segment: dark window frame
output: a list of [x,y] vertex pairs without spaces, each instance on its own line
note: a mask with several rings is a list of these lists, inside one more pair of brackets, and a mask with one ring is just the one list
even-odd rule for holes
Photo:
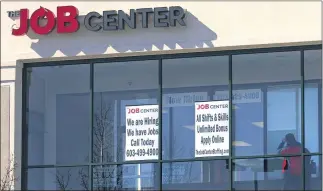
[[[159,85],[158,89],[159,96],[159,100],[161,100],[163,91],[165,91],[162,86],[162,63],[164,59],[192,58],[197,57],[222,56],[229,56],[229,67],[228,82],[229,94],[232,95],[232,56],[235,55],[247,54],[270,53],[297,51],[301,51],[301,75],[301,80],[297,81],[301,86],[301,104],[302,108],[301,117],[301,121],[302,140],[304,140],[304,82],[308,83],[309,81],[318,82],[319,90],[319,94],[318,96],[322,96],[322,80],[304,80],[304,51],[313,50],[322,50],[322,44],[314,45],[295,46],[262,48],[234,50],[212,51],[189,53],[169,54],[157,55],[134,56],[126,57],[103,58],[76,60],[56,61],[52,61],[44,63],[33,63],[23,62],[22,79],[23,79],[22,88],[22,154],[21,159],[22,163],[21,176],[21,189],[27,189],[28,175],[28,168],[47,168],[64,167],[64,165],[50,165],[28,166],[28,118],[27,120],[28,112],[27,104],[28,92],[28,76],[27,74],[29,69],[33,67],[43,67],[47,66],[89,64],[90,64],[90,71],[91,107],[90,105],[92,115],[93,113],[93,70],[94,64],[116,62],[144,61],[149,60],[157,60],[159,65],[158,76],[159,74]],[[230,177],[230,190],[232,190],[232,160],[235,159],[262,158],[282,157],[282,155],[267,155],[253,156],[237,157],[232,155],[232,152],[229,157],[209,157],[202,159],[165,160],[161,160],[161,158],[157,160],[141,161],[121,162],[102,163],[99,165],[118,165],[127,164],[150,163],[158,163],[161,167],[163,163],[176,162],[204,161],[228,159],[229,161]],[[299,156],[303,157],[309,155],[315,155],[322,156],[322,149],[321,145],[322,139],[319,139],[320,143],[320,151],[318,152],[307,154],[303,153],[300,155],[285,155],[288,156]],[[89,167],[89,181],[92,189],[92,166],[100,164],[94,164],[92,161],[85,165]],[[322,101],[319,97],[319,110],[318,115],[322,114]],[[232,111],[232,99],[230,95],[230,111]],[[322,125],[322,120],[320,116],[319,125]],[[162,183],[160,180],[159,188],[162,188]],[[230,137],[230,148],[232,147],[232,142]],[[285,82],[276,82],[278,84],[287,83]],[[305,141],[301,141],[304,148]],[[92,153],[92,146],[90,146],[90,153]],[[84,166],[84,164],[74,165],[77,166]],[[159,101],[160,108],[163,104]],[[93,126],[93,114],[91,120]],[[160,115],[160,121],[162,121],[162,115]],[[66,165],[70,167],[75,167],[72,165]],[[232,137],[232,130],[229,135]],[[292,82],[287,82],[289,86]],[[272,87],[275,83],[270,83]],[[240,84],[234,84],[234,86],[238,86]],[[259,83],[262,84],[269,84],[267,83]],[[230,125],[232,120],[230,119]],[[303,164],[303,170],[305,168]],[[160,169],[160,175],[162,173]]]

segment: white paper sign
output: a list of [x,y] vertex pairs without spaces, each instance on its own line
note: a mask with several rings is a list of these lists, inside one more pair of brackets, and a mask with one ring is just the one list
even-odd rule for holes
[[126,135],[125,158],[126,161],[141,160],[154,160],[158,159],[158,152],[159,154],[158,148],[159,144],[158,140],[159,136],[158,137],[159,131],[159,124],[158,105],[142,105],[138,106],[126,106]]
[[230,146],[229,137],[229,131],[230,133],[229,124],[229,101],[210,101],[208,102],[196,102],[195,105],[195,157],[225,156],[229,156],[229,144]]

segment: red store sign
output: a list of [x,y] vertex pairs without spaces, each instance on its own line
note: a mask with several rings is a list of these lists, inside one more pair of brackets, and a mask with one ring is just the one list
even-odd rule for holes
[[[129,14],[126,14],[123,10],[115,11],[116,10],[108,11],[103,11],[102,15],[96,12],[89,12],[84,18],[84,24],[85,28],[91,31],[97,31],[102,30],[106,31],[121,30],[125,30],[125,25],[134,30],[137,26],[137,18],[139,14],[141,17],[141,28],[148,28],[148,22],[149,14],[153,14],[153,22],[154,27],[175,27],[177,23],[186,27],[186,23],[184,22],[185,12],[183,8],[179,6],[168,7],[147,8],[131,9]],[[43,7],[41,7],[34,12],[32,14],[29,19],[29,9],[21,9],[18,15],[20,16],[20,27],[17,29],[12,29],[12,35],[19,36],[27,34],[29,27],[37,34],[42,35],[46,35],[53,31],[56,26],[57,33],[73,33],[79,30],[80,24],[78,20],[79,13],[77,8],[73,6],[58,6],[56,12],[58,17],[51,11]],[[38,22],[42,19],[47,19],[46,25],[42,25]],[[100,22],[93,22],[98,21]]]
[[[41,35],[50,34],[57,24],[57,33],[71,33],[76,32],[79,28],[79,23],[77,19],[78,14],[78,9],[73,6],[62,6],[57,8],[57,19],[53,12],[47,9],[42,7],[33,12],[29,20],[29,9],[20,9],[20,28],[16,29],[12,29],[12,35],[16,36],[20,36],[26,34],[29,29],[29,23],[31,29],[36,33]],[[47,18],[47,22],[45,26],[40,26],[39,20],[43,18]],[[67,12],[70,15],[66,15]]]

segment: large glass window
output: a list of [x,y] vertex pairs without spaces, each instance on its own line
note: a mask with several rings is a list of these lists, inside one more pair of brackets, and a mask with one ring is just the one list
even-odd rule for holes
[[90,65],[76,65],[74,66],[57,66],[28,68],[28,74],[30,79],[28,83],[28,101],[27,105],[28,111],[28,121],[29,125],[28,134],[28,164],[31,165],[80,164],[89,162],[89,134],[91,114],[90,105]]
[[282,165],[284,160],[293,161],[299,161],[299,165],[302,161],[300,156],[296,157],[272,158],[261,158],[243,159],[239,159],[233,160],[233,172],[234,176],[233,187],[236,190],[291,190],[295,191],[298,190],[302,190],[303,185],[302,172],[301,174],[302,169],[300,165],[297,172],[293,172],[294,168],[286,168],[282,169]]
[[299,123],[300,115],[297,109],[302,106],[297,102],[297,87],[300,87],[301,70],[300,52],[282,52],[253,54],[233,55],[232,60],[233,105],[235,109],[233,111],[233,140],[237,143],[233,145],[233,152],[235,156],[244,156],[270,154],[277,154],[277,148],[287,133],[291,133],[295,136],[297,141],[300,141],[299,129],[300,129]]
[[[229,69],[229,61],[228,56],[217,56],[215,57],[203,57],[179,59],[170,59],[164,60],[162,64],[163,110],[162,129],[163,127],[163,159],[191,159],[195,157],[195,107],[194,103],[197,101],[207,101],[221,99],[228,99]],[[215,162],[210,164],[208,162],[197,161],[185,163],[168,163],[163,165],[163,168],[168,171],[164,175],[170,176],[163,181],[164,189],[176,189],[180,188],[193,189],[195,184],[195,189],[207,179],[206,175],[202,173],[210,165],[214,168],[217,164],[219,169],[223,169],[220,164]],[[222,182],[224,187],[228,186],[228,182]]]
[[[158,89],[159,85],[158,66],[158,61],[151,61],[126,62],[110,63],[94,64],[94,83],[93,114],[93,127],[92,132],[93,142],[92,147],[93,163],[120,162],[125,161],[126,135],[126,106],[158,104]],[[149,174],[158,169],[155,164],[128,164],[121,166],[98,166],[94,168],[93,176],[94,180],[93,188],[98,190],[114,188],[123,189],[142,189],[146,187],[154,188],[158,185],[153,178],[155,174]]]
[[[117,61],[102,63],[102,60],[76,65],[65,65],[37,67],[26,67],[25,72],[27,77],[23,83],[26,89],[26,112],[23,119],[27,122],[28,133],[23,135],[23,144],[28,146],[25,157],[27,169],[26,189],[35,190],[155,190],[282,190],[322,190],[322,146],[322,75],[321,50],[298,47],[292,51],[259,53],[256,50],[230,53],[212,52],[189,57],[189,55],[158,56],[153,59],[132,58],[137,61],[126,61],[121,58]],[[215,157],[196,157],[195,142],[204,140],[195,140],[196,120],[195,102],[232,100],[229,122],[230,155]],[[154,126],[148,132],[133,126],[141,123]],[[149,144],[157,147],[149,153],[140,152]],[[139,114],[143,120],[130,120],[129,114]],[[131,109],[128,107],[155,107],[151,110]],[[147,110],[156,112],[155,119],[148,117]],[[132,133],[142,137],[129,142]],[[154,135],[156,139],[146,139],[146,133]],[[149,159],[142,156],[152,154],[157,157]],[[133,154],[138,155],[137,160],[129,160]],[[302,154],[302,147],[306,148]]]
[[305,140],[305,148],[307,148],[309,152],[321,152],[322,138],[322,107],[321,109],[322,101],[322,50],[310,50],[308,51],[304,51],[304,84],[305,88],[304,91],[304,118],[305,128],[304,132]]
[[[277,153],[277,149],[280,144],[287,134],[291,133],[300,144],[301,140],[301,109],[300,98],[301,94],[299,93],[300,85],[277,85],[275,86],[268,87],[267,92],[267,146],[266,144],[268,154],[273,154]],[[295,153],[288,153],[291,154],[297,154],[301,152],[301,149]]]
[[105,165],[93,167],[93,190],[152,190],[158,190],[158,184],[157,173],[158,165],[149,163],[147,164],[141,164],[137,166],[127,164],[123,165],[115,165],[109,166]]
[[195,130],[194,126],[195,122],[195,110],[194,103],[197,101],[207,101],[221,99],[228,99],[229,70],[229,61],[228,56],[218,56],[214,57],[204,57],[177,59],[168,59],[163,61],[162,68],[163,106],[163,151],[163,159],[175,159],[194,158],[195,154],[195,136]]
[[94,76],[93,125],[92,133],[93,141],[92,147],[93,163],[116,162],[124,161],[126,130],[126,106],[158,104],[158,90],[159,84],[158,65],[158,61],[152,60],[153,61],[122,62],[94,64]]
[[[182,162],[164,163],[162,168],[162,172],[163,190],[228,190],[230,186],[229,183],[229,176],[230,172],[229,169],[228,160],[216,160],[212,161],[200,161]],[[202,169],[197,167],[202,166]]]
[[48,168],[37,168],[28,170],[28,190],[89,190],[88,183],[89,181],[88,176],[88,167],[84,167],[80,166],[81,167],[70,167]]
[[308,190],[322,190],[322,158],[321,154],[320,156],[315,155],[313,156],[305,156],[305,161],[307,161],[306,165],[305,166],[305,170],[304,174],[305,180],[305,189]]

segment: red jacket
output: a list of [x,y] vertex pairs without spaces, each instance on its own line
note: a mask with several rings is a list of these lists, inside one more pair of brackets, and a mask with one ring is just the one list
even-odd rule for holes
[[[288,159],[284,159],[283,166],[283,171],[284,173],[287,168],[291,174],[297,175],[301,175],[302,171],[302,160],[300,156],[296,156],[298,157],[288,157]],[[286,148],[284,148],[281,152],[282,155],[291,154],[299,154],[303,151],[302,150],[301,146],[297,145],[293,146],[290,146]]]

